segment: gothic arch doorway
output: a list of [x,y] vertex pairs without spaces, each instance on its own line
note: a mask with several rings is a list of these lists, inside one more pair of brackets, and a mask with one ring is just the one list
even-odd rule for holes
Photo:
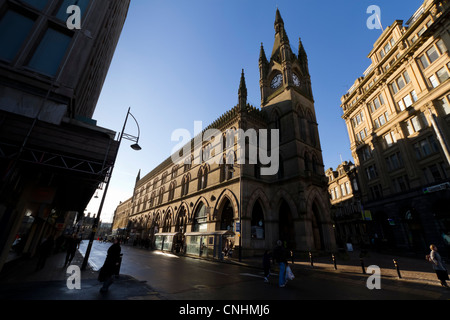
[[291,210],[287,202],[283,199],[280,206],[279,213],[279,239],[286,245],[288,249],[296,249],[295,236],[294,223]]
[[314,202],[313,201],[312,208],[312,222],[313,244],[313,249],[319,251],[323,249],[323,234],[320,217],[320,212],[318,207],[316,203]]

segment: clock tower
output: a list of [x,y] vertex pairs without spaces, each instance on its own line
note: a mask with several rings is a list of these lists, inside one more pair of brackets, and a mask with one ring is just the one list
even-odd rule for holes
[[264,107],[270,104],[272,100],[279,101],[289,97],[277,97],[280,96],[285,96],[287,92],[290,96],[294,92],[312,101],[313,100],[310,76],[308,68],[308,59],[300,38],[299,43],[298,55],[295,55],[292,51],[289,40],[284,27],[284,22],[278,9],[277,8],[275,23],[275,40],[272,52],[268,62],[262,43],[261,46],[259,63],[260,73],[261,105]]
[[297,55],[293,51],[284,26],[284,22],[277,8],[274,26],[275,30],[275,40],[269,60],[261,43],[259,62],[261,99],[261,111],[266,114],[268,121],[268,129],[277,129],[279,134],[279,154],[280,172],[274,180],[278,190],[289,190],[296,204],[296,211],[280,204],[275,205],[278,215],[274,217],[279,226],[279,238],[292,247],[303,250],[320,250],[333,247],[334,236],[328,203],[329,198],[324,171],[323,159],[319,136],[307,56],[306,52],[300,39]]

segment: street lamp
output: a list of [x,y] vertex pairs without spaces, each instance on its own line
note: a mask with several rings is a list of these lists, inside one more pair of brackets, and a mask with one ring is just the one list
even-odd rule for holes
[[[138,123],[134,116],[130,113],[130,109],[129,107],[124,123],[123,128],[120,135],[117,151],[114,161],[109,170],[109,177],[107,182],[105,188],[101,201],[98,212],[93,224],[90,235],[89,242],[81,268],[81,270],[85,270],[86,268],[92,246],[94,239],[98,226],[100,219],[100,217],[107,192],[112,175],[113,170],[122,139],[126,139],[135,142],[134,144],[130,146],[133,150],[139,151],[141,148],[138,143],[139,139],[140,132]],[[138,136],[134,136],[124,133],[129,114],[134,119],[138,128]]]

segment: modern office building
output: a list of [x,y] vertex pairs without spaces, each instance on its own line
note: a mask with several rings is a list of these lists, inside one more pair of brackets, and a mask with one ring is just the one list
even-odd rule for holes
[[128,12],[129,0],[92,1],[88,0],[0,0],[0,163],[1,173],[0,212],[0,269],[12,252],[33,255],[40,241],[50,235],[57,236],[64,228],[65,216],[70,213],[80,216],[97,188],[106,180],[116,157],[118,145],[113,131],[98,127],[92,117],[111,61]]
[[190,255],[219,258],[223,248],[234,247],[233,257],[263,254],[265,249],[272,249],[278,239],[282,240],[288,249],[300,251],[331,251],[335,249],[335,237],[333,232],[319,136],[306,52],[300,40],[298,54],[293,54],[281,15],[277,9],[275,23],[275,41],[269,61],[261,44],[259,61],[261,98],[261,109],[247,104],[247,90],[243,71],[238,92],[239,103],[216,120],[174,154],[137,181],[132,198],[131,211],[128,218],[131,222],[132,233],[141,238],[151,237],[157,249],[174,250]]
[[369,210],[373,221],[372,237],[376,239],[386,248],[395,248],[422,254],[432,242],[445,249],[450,229],[450,213],[448,204],[450,200],[450,171],[449,167],[450,127],[450,61],[449,57],[450,37],[449,2],[426,0],[405,24],[400,20],[395,21],[383,31],[369,54],[370,66],[341,99],[341,105],[350,140],[352,152],[361,186],[361,200],[365,210]]

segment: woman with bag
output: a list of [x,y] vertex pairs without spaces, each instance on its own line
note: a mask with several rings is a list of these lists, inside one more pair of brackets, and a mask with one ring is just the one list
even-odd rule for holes
[[433,268],[436,273],[437,276],[440,281],[442,286],[447,287],[448,287],[446,280],[449,280],[448,274],[447,270],[444,265],[442,259],[440,255],[437,251],[437,248],[433,243],[430,247],[431,251],[429,256],[427,256],[428,261],[432,262]]

